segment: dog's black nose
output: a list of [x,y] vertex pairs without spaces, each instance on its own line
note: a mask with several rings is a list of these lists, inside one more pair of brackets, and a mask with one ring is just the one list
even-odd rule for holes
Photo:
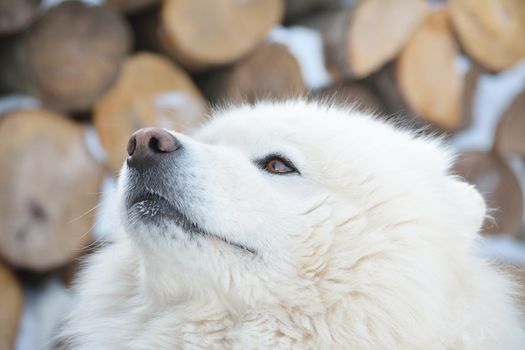
[[133,167],[143,166],[147,167],[154,164],[162,157],[167,154],[174,152],[181,147],[180,142],[169,132],[161,128],[143,128],[133,133],[128,142],[127,149],[128,157],[127,162],[128,166]]

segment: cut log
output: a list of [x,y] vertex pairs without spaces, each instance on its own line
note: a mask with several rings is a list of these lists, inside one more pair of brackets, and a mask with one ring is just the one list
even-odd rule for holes
[[350,107],[355,110],[382,115],[386,113],[386,109],[383,103],[375,93],[363,83],[353,82],[336,83],[329,87],[317,90],[312,93],[312,99],[326,101],[345,107],[345,106]]
[[207,97],[214,102],[220,101],[233,102],[253,102],[261,98],[284,99],[295,96],[300,96],[307,92],[299,64],[295,58],[284,45],[276,43],[265,43],[247,57],[232,66],[212,73],[199,84]]
[[0,263],[0,349],[13,349],[21,320],[23,305],[23,298],[21,285],[14,274],[4,265]]
[[94,107],[94,123],[98,132],[100,140],[107,154],[108,166],[112,171],[117,172],[121,167],[126,157],[126,145],[131,134],[141,128],[151,126],[159,126],[177,131],[184,132],[198,126],[203,122],[206,111],[205,101],[191,79],[184,71],[162,56],[148,53],[139,53],[127,58],[116,84],[112,88]]
[[6,114],[0,121],[0,181],[2,185],[0,189],[0,256],[14,266],[35,271],[46,271],[66,264],[81,253],[81,249],[90,242],[94,214],[91,210],[97,204],[103,173],[103,168],[94,161],[85,146],[84,128],[80,125],[54,114],[41,110],[26,110]]
[[364,81],[380,100],[384,108],[384,112],[381,116],[393,123],[405,129],[412,130],[420,134],[433,134],[436,130],[428,127],[428,123],[424,121],[411,110],[405,102],[400,92],[399,87],[395,78],[395,62],[392,62],[373,74]]
[[419,133],[426,133],[431,134],[436,130],[432,128],[428,128],[428,123],[424,121],[421,117],[415,114],[405,102],[398,85],[395,75],[395,61],[384,67],[370,76],[366,80],[379,97],[381,101],[384,105],[387,112],[386,118],[397,125],[401,125],[404,128],[416,131]]
[[144,9],[160,4],[161,0],[106,0],[106,4],[111,7],[127,14],[133,14]]
[[42,0],[2,0],[0,3],[0,35],[13,34],[21,31],[28,27],[35,17],[38,11],[41,1]]
[[400,54],[396,63],[396,78],[405,101],[412,110],[426,121],[442,129],[449,131],[456,131],[464,125],[462,109],[465,74],[458,68],[459,49],[455,41],[447,12],[443,9],[431,14],[417,30]]
[[504,113],[500,121],[496,132],[495,147],[497,151],[504,155],[512,154],[512,153],[520,155],[525,158],[525,90],[517,96]]
[[387,65],[371,75],[366,79],[369,84],[377,93],[389,113],[403,115],[418,118],[406,103],[400,91],[396,76],[395,62]]
[[[405,100],[398,82],[396,75],[396,64],[395,62],[386,66],[379,71],[370,76],[367,81],[377,93],[384,105],[387,112],[392,115],[397,115],[401,120],[403,115],[414,124],[413,126],[417,129],[429,124],[428,119],[421,116],[414,112]],[[478,81],[481,71],[475,66],[469,70],[466,76],[460,104],[461,108],[461,114],[459,118],[455,120],[455,124],[448,127],[444,125],[430,124],[434,127],[428,130],[429,133],[436,130],[452,132],[456,132],[468,126],[472,119],[472,110]]]
[[105,7],[88,5],[77,1],[66,1],[50,9],[37,20],[24,35],[20,35],[5,41],[0,49],[0,87],[5,91],[14,91],[30,93],[55,108],[61,110],[83,110],[89,108],[112,84],[116,78],[122,62],[130,46],[130,34],[127,25],[119,15]]
[[504,159],[494,153],[472,152],[468,152],[463,154],[459,157],[455,167],[455,171],[469,182],[475,185],[486,201],[489,209],[489,214],[494,220],[486,220],[481,231],[487,233],[506,233],[514,235],[518,234],[522,224],[523,208],[523,198],[520,184],[512,170],[507,164]]
[[449,6],[452,20],[460,41],[466,52],[474,59],[487,69],[493,71],[499,71],[512,66],[519,60],[525,57],[525,1],[521,0],[449,0]]
[[284,6],[281,0],[257,0],[243,1],[221,0],[166,0],[163,4],[160,17],[159,30],[160,41],[166,52],[185,67],[194,70],[202,70],[209,67],[232,63],[253,50],[258,44],[262,42],[270,29],[281,21],[284,10]]
[[423,0],[395,0],[391,1],[374,0],[359,1],[356,6],[342,10],[328,10],[300,21],[296,23],[319,31],[323,38],[326,62],[329,70],[335,79],[350,77],[365,77],[378,69],[396,56],[417,27],[426,16],[428,12],[428,4]]

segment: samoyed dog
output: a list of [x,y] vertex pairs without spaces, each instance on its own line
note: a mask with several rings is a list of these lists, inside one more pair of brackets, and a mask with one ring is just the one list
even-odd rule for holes
[[159,128],[139,129],[128,143],[128,158],[120,176],[118,199],[120,233],[115,241],[90,258],[77,284],[78,302],[64,326],[60,341],[71,349],[496,349],[525,349],[525,333],[513,296],[513,285],[504,275],[476,254],[477,233],[486,213],[484,202],[476,190],[449,171],[454,156],[440,141],[401,130],[370,115],[313,102],[293,101],[240,106],[216,112],[213,119],[191,137]]

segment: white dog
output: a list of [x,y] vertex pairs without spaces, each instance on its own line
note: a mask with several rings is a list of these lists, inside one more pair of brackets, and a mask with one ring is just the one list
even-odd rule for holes
[[294,101],[238,107],[220,112],[192,137],[156,128],[142,129],[133,135],[128,146],[129,158],[121,173],[118,204],[123,235],[91,258],[77,285],[79,300],[63,330],[62,341],[72,349],[477,349],[525,349],[525,332],[513,300],[511,283],[487,262],[476,256],[477,232],[485,215],[485,204],[476,190],[448,171],[454,156],[439,141],[411,134],[370,116],[317,103]]

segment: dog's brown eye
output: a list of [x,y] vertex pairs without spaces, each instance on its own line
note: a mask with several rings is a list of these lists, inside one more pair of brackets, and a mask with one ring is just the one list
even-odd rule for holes
[[293,171],[294,170],[289,167],[282,161],[278,159],[271,159],[267,164],[265,168],[266,171],[273,173],[288,173]]
[[283,174],[298,173],[297,169],[294,166],[290,161],[282,157],[274,155],[271,155],[257,162],[260,167],[264,170],[272,174],[283,175]]

